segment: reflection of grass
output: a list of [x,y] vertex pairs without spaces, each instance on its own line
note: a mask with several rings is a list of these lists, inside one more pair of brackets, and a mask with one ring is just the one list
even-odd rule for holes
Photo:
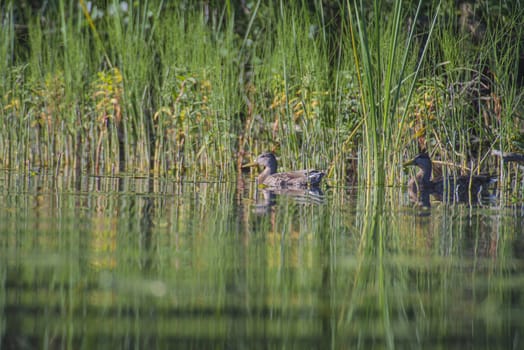
[[[36,175],[22,192],[9,189],[2,194],[2,203],[16,211],[0,211],[0,254],[5,260],[0,266],[5,286],[2,302],[6,311],[7,330],[22,323],[15,331],[46,343],[49,326],[54,329],[53,339],[67,336],[72,328],[76,337],[96,342],[103,335],[119,340],[137,334],[147,339],[173,344],[177,337],[200,339],[212,336],[212,341],[226,341],[231,344],[268,341],[272,344],[319,342],[346,347],[350,344],[372,347],[430,348],[442,343],[444,348],[458,339],[474,342],[479,333],[495,339],[508,337],[506,333],[522,322],[518,294],[523,285],[519,248],[520,236],[518,215],[510,211],[458,206],[435,206],[429,215],[409,207],[396,187],[367,197],[369,191],[361,188],[355,196],[343,196],[339,190],[329,192],[324,204],[298,203],[291,198],[281,197],[267,214],[255,213],[249,193],[236,194],[236,185],[215,183],[190,184],[154,179],[152,194],[147,180],[125,178],[89,177],[79,193],[73,192],[66,178]],[[1,179],[15,188],[26,176]],[[381,207],[374,206],[378,197],[386,199]],[[45,197],[39,202],[33,194],[41,192]]]
[[[327,9],[320,1],[314,12],[299,4],[259,2],[250,10],[247,25],[234,15],[230,1],[215,8],[161,6],[159,2],[136,2],[126,7],[98,8],[97,13],[60,1],[55,9],[29,20],[23,36],[17,30],[17,10],[12,3],[6,9],[0,41],[0,72],[4,78],[0,83],[0,163],[5,167],[29,170],[39,166],[53,169],[78,168],[89,173],[108,174],[116,172],[170,174],[177,178],[232,178],[243,157],[273,149],[281,156],[283,169],[314,167],[328,169],[330,178],[340,183],[358,162],[350,162],[359,155],[360,179],[369,184],[394,184],[403,179],[397,166],[413,140],[448,159],[480,171],[491,148],[521,150],[521,99],[516,80],[518,50],[507,37],[521,37],[522,15],[503,15],[512,11],[488,11],[485,36],[474,40],[456,28],[457,17],[453,8],[424,3],[416,17],[415,9],[377,0],[365,8],[348,1]],[[467,162],[475,157],[475,167]]]

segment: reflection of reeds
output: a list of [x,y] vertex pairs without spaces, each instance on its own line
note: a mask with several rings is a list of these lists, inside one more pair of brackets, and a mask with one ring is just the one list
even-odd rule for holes
[[[341,289],[346,289],[342,303],[336,310],[337,320],[336,334],[358,334],[363,344],[367,341],[391,347],[400,344],[412,343],[425,344],[428,336],[432,339],[437,333],[448,339],[462,333],[460,328],[474,319],[486,319],[488,310],[497,305],[502,307],[503,293],[494,292],[493,288],[512,288],[493,281],[493,274],[504,275],[503,262],[497,262],[501,249],[509,247],[507,242],[499,241],[499,234],[505,231],[498,223],[498,214],[491,215],[479,208],[473,212],[466,207],[438,208],[430,214],[422,210],[398,212],[396,191],[363,191],[358,201],[355,222],[360,237],[358,249],[350,253],[337,272]],[[501,327],[498,316],[489,331],[495,338]],[[377,205],[381,198],[387,198],[383,205]]]
[[184,347],[211,348],[218,343],[234,347],[286,347],[345,348],[349,344],[366,348],[378,347],[427,348],[479,342],[487,339],[511,345],[514,339],[506,334],[522,323],[522,314],[514,311],[521,301],[510,297],[524,288],[519,265],[523,253],[519,228],[521,212],[458,206],[432,208],[431,215],[412,209],[399,188],[361,190],[348,196],[338,189],[327,189],[325,201],[306,204],[283,192],[268,215],[253,213],[255,185],[239,194],[232,183],[181,183],[160,179],[85,176],[81,188],[74,191],[68,178],[44,174],[24,175],[0,172],[2,210],[0,214],[0,272],[3,277],[4,339],[30,339],[37,344],[52,345],[75,336],[74,341],[97,345],[101,339],[122,344],[137,334],[166,348],[183,343]]

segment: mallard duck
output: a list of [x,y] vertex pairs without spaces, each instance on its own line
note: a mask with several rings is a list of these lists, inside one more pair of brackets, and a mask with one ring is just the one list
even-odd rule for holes
[[524,163],[524,155],[519,153],[511,152],[502,152],[498,150],[492,150],[491,154],[497,156],[502,157],[504,163],[511,162],[513,162]]
[[258,156],[254,162],[245,165],[242,167],[262,166],[266,168],[258,175],[258,184],[268,187],[277,188],[311,188],[319,186],[323,177],[326,176],[324,172],[312,169],[299,170],[295,171],[277,173],[277,161],[273,153],[267,152]]
[[412,200],[419,202],[428,207],[429,203],[429,194],[434,195],[439,200],[444,200],[466,202],[472,199],[478,200],[481,196],[489,196],[487,189],[489,184],[496,182],[497,178],[489,175],[477,175],[441,178],[431,179],[432,169],[432,161],[427,153],[419,153],[416,157],[409,161],[404,163],[403,166],[417,165],[420,169],[415,177],[410,179],[408,183],[408,191]]

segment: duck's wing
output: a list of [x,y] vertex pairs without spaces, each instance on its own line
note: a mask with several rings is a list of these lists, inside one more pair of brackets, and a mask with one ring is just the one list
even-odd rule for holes
[[307,180],[308,184],[312,186],[318,186],[320,183],[322,179],[326,174],[322,171],[314,169],[308,169],[304,170],[300,170],[300,171]]
[[476,190],[483,186],[486,186],[493,183],[497,182],[498,178],[496,176],[481,174],[482,175],[464,176],[460,176],[457,178],[450,178],[450,184],[455,187],[460,186],[465,187],[469,187],[473,190]]
[[299,187],[318,186],[325,175],[325,173],[321,171],[313,169],[306,169],[300,170],[287,172],[277,173],[268,176],[264,182],[265,186],[276,187]]
[[465,176],[442,178],[437,179],[433,181],[433,194],[442,196],[450,200],[463,202],[464,201],[469,201],[471,197],[483,196],[489,194],[488,190],[488,186],[493,183],[497,182],[498,178],[496,176],[488,175],[474,175],[472,176]]

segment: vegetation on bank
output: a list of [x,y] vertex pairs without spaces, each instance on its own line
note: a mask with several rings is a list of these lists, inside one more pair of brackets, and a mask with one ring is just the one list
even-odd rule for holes
[[278,153],[283,168],[327,167],[331,181],[341,184],[358,172],[360,181],[367,184],[396,184],[402,180],[401,160],[425,147],[445,162],[457,164],[477,172],[501,163],[489,156],[492,149],[524,151],[522,84],[524,15],[520,7],[493,1],[456,2],[452,0],[427,2],[375,1],[366,5],[354,0],[240,1],[194,2],[188,1],[92,2],[59,0],[54,7],[9,1],[1,6],[0,71],[0,165],[5,168],[27,171],[41,167],[57,171],[75,169],[79,174],[148,174],[186,178],[233,179],[243,162],[268,149]]

